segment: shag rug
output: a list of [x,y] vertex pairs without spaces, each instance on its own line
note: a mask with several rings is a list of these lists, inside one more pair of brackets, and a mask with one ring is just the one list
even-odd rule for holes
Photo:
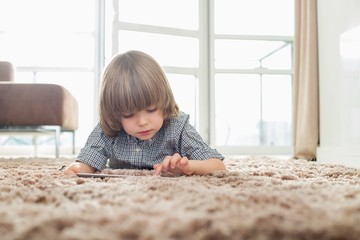
[[216,172],[206,176],[178,176],[168,175],[164,177],[153,176],[152,170],[105,170],[104,173],[128,175],[120,178],[71,178],[63,176],[62,166],[69,164],[74,159],[0,159],[0,239],[75,239],[231,239],[360,239],[360,170],[337,165],[323,164],[301,160],[286,160],[260,156],[243,158],[229,157],[224,160],[228,170]]

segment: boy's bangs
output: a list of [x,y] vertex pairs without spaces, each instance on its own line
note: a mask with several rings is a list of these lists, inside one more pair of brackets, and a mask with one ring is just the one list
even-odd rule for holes
[[[141,83],[137,85],[133,84],[127,87],[122,87],[119,94],[117,103],[119,104],[118,109],[121,114],[129,114],[137,112],[145,109],[153,105],[159,108],[160,96],[159,91],[153,86],[148,86],[150,85]],[[131,81],[134,83],[135,81]]]

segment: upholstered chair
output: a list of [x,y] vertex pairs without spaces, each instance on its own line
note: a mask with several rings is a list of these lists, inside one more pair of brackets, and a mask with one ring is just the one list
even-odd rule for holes
[[[5,135],[20,135],[26,133],[36,135],[53,133],[55,136],[55,155],[58,159],[60,155],[60,134],[63,132],[71,132],[73,140],[73,154],[75,151],[75,132],[78,127],[78,106],[77,101],[73,95],[66,89],[60,85],[52,84],[30,83],[16,83],[16,69],[12,63],[5,61],[0,61],[0,134]],[[37,150],[37,145],[34,141],[35,149],[35,153]]]

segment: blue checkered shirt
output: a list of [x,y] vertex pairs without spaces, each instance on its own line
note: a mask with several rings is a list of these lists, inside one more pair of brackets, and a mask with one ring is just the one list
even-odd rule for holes
[[102,130],[100,124],[97,125],[90,135],[84,147],[81,151],[77,159],[81,162],[91,166],[99,170],[103,170],[107,166],[114,169],[119,168],[153,169],[154,163],[161,163],[165,157],[177,153],[191,160],[203,160],[211,158],[224,159],[224,157],[214,149],[210,148],[203,140],[195,129],[189,122],[189,115],[180,112],[180,116],[166,120],[160,130],[156,133],[152,139],[143,141],[129,135],[124,130],[120,131],[117,137],[113,138],[107,137]]

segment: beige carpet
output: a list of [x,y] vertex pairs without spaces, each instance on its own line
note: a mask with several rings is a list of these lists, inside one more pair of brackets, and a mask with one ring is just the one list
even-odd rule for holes
[[229,172],[217,172],[209,176],[173,177],[154,177],[150,171],[132,170],[113,170],[106,173],[126,174],[130,176],[119,178],[68,178],[62,175],[61,167],[72,161],[68,159],[0,159],[0,239],[155,239],[337,239],[360,239],[360,170],[333,165],[328,165],[298,160],[284,160],[265,157],[256,157],[237,159],[229,157],[225,161]]

